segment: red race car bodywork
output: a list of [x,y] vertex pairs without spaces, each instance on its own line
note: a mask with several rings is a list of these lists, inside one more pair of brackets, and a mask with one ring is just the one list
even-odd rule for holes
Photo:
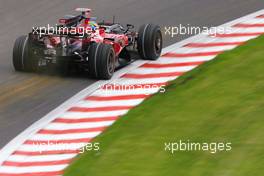
[[57,69],[64,73],[70,71],[72,67],[89,72],[91,76],[101,79],[110,79],[117,68],[128,64],[133,60],[131,56],[134,51],[143,59],[148,59],[155,60],[160,56],[162,47],[162,37],[160,27],[156,25],[150,24],[143,25],[140,27],[138,32],[134,30],[134,26],[128,23],[125,27],[118,23],[104,23],[106,22],[97,23],[95,18],[90,16],[92,10],[85,8],[77,8],[76,10],[81,12],[81,14],[76,16],[67,16],[59,20],[60,25],[44,27],[33,27],[33,30],[26,36],[21,36],[16,40],[13,51],[13,62],[14,66],[17,71],[38,71],[44,68],[49,68],[50,65],[55,65]]

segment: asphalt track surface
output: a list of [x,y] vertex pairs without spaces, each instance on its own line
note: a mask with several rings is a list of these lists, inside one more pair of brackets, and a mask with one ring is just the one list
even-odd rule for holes
[[[257,0],[177,0],[144,0],[140,1],[132,0],[77,0],[73,1],[67,0],[43,0],[39,1],[33,0],[0,0],[0,104],[0,148],[30,125],[39,119],[53,109],[78,92],[96,81],[84,76],[76,76],[62,77],[56,74],[51,75],[43,74],[42,75],[31,73],[19,73],[15,72],[12,66],[12,51],[14,40],[19,36],[27,33],[34,26],[39,26],[49,24],[56,24],[58,19],[64,15],[74,13],[73,9],[77,7],[91,7],[94,11],[94,16],[98,16],[101,19],[110,20],[112,15],[116,15],[116,21],[124,24],[128,22],[137,26],[144,23],[154,23],[163,26],[176,26],[179,24],[197,26],[216,26],[250,13],[264,8],[264,2]],[[164,36],[164,47],[188,37],[188,35],[173,37]]]

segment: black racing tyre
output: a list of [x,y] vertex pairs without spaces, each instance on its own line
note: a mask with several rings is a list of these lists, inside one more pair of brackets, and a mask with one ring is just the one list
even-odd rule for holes
[[26,72],[36,71],[38,66],[38,62],[30,50],[28,42],[28,37],[26,36],[21,36],[16,39],[13,49],[13,65],[16,71],[28,71]]
[[113,76],[115,69],[115,63],[116,59],[115,52],[112,46],[107,44],[101,43],[92,43],[89,48],[88,55],[88,66],[89,74],[93,77],[98,79],[102,79],[106,80],[111,79],[112,75]]
[[143,59],[155,60],[159,58],[161,54],[163,42],[162,39],[162,35],[160,27],[158,25],[150,24],[146,24],[144,25],[143,25],[139,28],[137,41],[138,51],[140,55],[142,58]]

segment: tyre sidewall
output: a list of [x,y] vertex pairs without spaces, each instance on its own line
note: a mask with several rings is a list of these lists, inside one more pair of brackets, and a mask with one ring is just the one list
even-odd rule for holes
[[111,54],[113,57],[112,64],[115,64],[115,53],[113,47],[110,45],[102,43],[92,43],[90,47],[89,46],[88,57],[88,70],[90,75],[95,78],[100,79],[110,79],[113,75],[114,72],[109,72],[109,67],[108,60]]
[[[138,43],[138,47],[139,53],[143,59],[146,59],[155,60],[160,57],[162,46],[162,36],[161,31],[159,26],[151,24],[147,24],[142,26],[141,26],[139,30]],[[160,39],[160,49],[157,53],[155,43],[157,35],[159,35]]]

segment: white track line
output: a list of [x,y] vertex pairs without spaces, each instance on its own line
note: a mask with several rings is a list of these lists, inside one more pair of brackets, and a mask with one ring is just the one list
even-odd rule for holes
[[62,160],[71,159],[77,155],[75,154],[65,154],[61,155],[52,155],[36,156],[31,156],[27,157],[29,156],[17,155],[11,155],[8,159],[7,161],[22,162],[38,162],[49,161],[53,161]]
[[[0,176],[5,175],[32,175],[36,174],[51,175],[61,175],[63,170],[67,167],[73,157],[75,157],[79,149],[85,145],[89,141],[103,132],[105,128],[113,124],[117,118],[125,114],[130,110],[142,102],[148,95],[153,94],[159,91],[157,85],[161,86],[203,63],[212,59],[218,54],[224,51],[230,50],[248,40],[256,37],[264,32],[264,27],[261,25],[255,26],[238,26],[238,24],[264,24],[264,18],[254,18],[257,16],[264,14],[264,10],[262,10],[220,26],[223,27],[229,27],[233,30],[230,34],[218,35],[214,37],[203,34],[198,35],[187,39],[163,49],[163,56],[156,61],[136,61],[129,66],[123,69],[118,71],[112,79],[108,81],[98,81],[80,92],[71,98],[54,110],[32,125],[5,146],[0,152]],[[122,90],[120,86],[132,86],[132,89],[126,90]],[[56,141],[54,146],[48,143]]]
[[66,125],[62,123],[52,123],[45,128],[47,130],[57,130],[55,129],[63,130],[76,129],[93,128],[104,127],[112,125],[115,122],[113,121],[103,121],[101,122],[92,122],[88,123],[74,124],[66,124]]

